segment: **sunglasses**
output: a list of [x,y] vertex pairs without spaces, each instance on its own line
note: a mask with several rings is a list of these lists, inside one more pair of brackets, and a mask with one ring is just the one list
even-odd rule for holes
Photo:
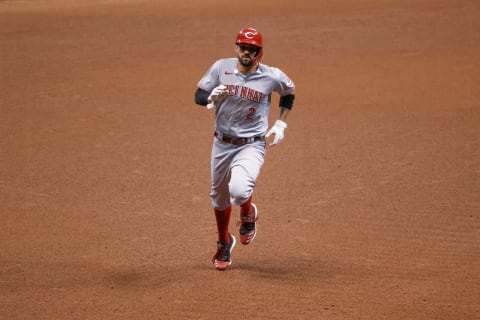
[[257,52],[259,49],[259,47],[253,45],[247,44],[238,44],[239,49],[242,51]]

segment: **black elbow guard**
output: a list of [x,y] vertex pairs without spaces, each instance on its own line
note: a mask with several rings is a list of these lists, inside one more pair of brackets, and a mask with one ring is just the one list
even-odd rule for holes
[[280,97],[279,104],[280,107],[284,107],[288,109],[292,109],[294,100],[295,99],[295,95],[293,94],[288,94],[290,95],[282,96]]
[[208,99],[209,93],[199,88],[197,88],[197,90],[195,93],[195,103],[199,105],[206,106],[208,103]]

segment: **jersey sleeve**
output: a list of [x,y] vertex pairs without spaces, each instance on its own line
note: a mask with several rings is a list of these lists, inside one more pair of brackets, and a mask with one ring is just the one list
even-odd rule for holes
[[205,91],[210,92],[217,86],[220,85],[220,71],[219,73],[221,61],[219,60],[218,60],[210,67],[197,84],[197,86],[201,89]]
[[277,84],[274,90],[282,96],[288,95],[293,93],[295,89],[295,85],[294,83],[284,72],[277,68],[273,68],[277,80]]

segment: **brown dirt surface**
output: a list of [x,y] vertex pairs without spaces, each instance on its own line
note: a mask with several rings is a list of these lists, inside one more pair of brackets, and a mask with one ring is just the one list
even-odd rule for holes
[[[480,4],[478,0],[278,0],[226,2],[214,0],[198,1],[144,1],[0,0],[0,319],[439,319],[477,320],[480,310]],[[260,211],[259,232],[254,244],[235,248],[231,270],[216,272],[211,262],[217,234],[209,197],[209,166],[214,114],[194,104],[193,96],[198,80],[216,59],[233,56],[233,41],[238,30],[251,25],[264,33],[264,63],[281,68],[297,83],[297,96],[283,143],[270,149],[254,195]],[[278,97],[273,97],[272,121],[277,114]],[[238,233],[232,218],[231,229]]]

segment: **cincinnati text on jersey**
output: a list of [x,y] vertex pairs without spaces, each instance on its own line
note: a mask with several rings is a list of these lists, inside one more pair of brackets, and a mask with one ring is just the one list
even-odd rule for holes
[[266,95],[266,94],[245,86],[235,85],[226,85],[229,97],[230,96],[235,96],[259,103],[262,102]]

